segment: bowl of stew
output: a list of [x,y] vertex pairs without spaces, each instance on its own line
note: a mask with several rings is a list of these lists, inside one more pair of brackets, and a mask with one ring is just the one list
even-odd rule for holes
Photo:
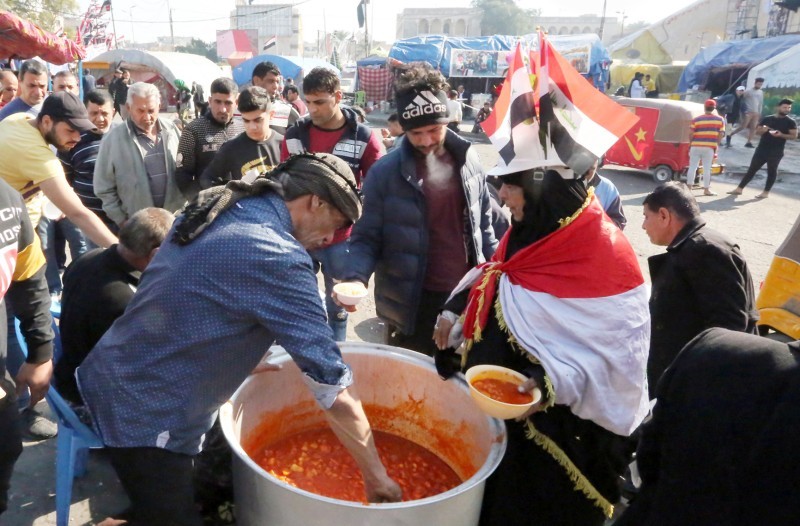
[[470,368],[465,374],[469,387],[471,396],[481,410],[493,417],[500,419],[513,419],[521,416],[542,399],[541,389],[536,388],[531,392],[520,392],[518,388],[527,380],[527,376],[508,368],[492,365],[478,365]]

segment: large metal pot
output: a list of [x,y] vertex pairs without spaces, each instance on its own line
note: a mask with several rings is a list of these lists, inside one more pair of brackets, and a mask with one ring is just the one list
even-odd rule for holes
[[367,505],[323,497],[291,486],[268,474],[249,457],[245,450],[268,436],[278,439],[305,430],[325,425],[325,417],[301,379],[300,372],[286,353],[280,353],[271,361],[284,364],[281,371],[264,373],[250,377],[220,410],[220,419],[223,431],[234,452],[234,483],[238,526],[311,526],[476,525],[478,521],[485,480],[499,464],[507,446],[504,423],[481,413],[470,397],[466,383],[461,375],[446,382],[438,377],[432,359],[408,350],[382,345],[363,343],[342,343],[341,347],[345,360],[353,370],[355,387],[373,427],[411,440],[431,450],[451,466],[465,482],[450,491],[430,498],[409,502]]

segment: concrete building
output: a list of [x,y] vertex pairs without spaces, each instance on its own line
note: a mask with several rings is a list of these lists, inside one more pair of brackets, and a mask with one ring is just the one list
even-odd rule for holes
[[576,16],[540,16],[535,19],[535,23],[550,35],[563,35],[586,34],[593,33],[599,36],[602,28],[602,41],[607,44],[614,41],[619,38],[623,28],[617,18],[608,16],[603,20],[601,16],[591,14]]
[[[406,9],[397,15],[396,38],[400,39],[432,34],[436,34],[459,37],[465,36],[469,37],[482,36],[481,27],[483,13],[480,9],[464,8],[416,8]],[[613,17],[606,17],[605,22],[601,23],[601,17],[596,15],[583,15],[570,17],[561,16],[539,17],[534,20],[536,24],[552,35],[564,35],[588,33],[600,34],[601,24],[603,29],[603,43],[612,42],[619,37],[621,29],[619,21]]]
[[[288,3],[258,4],[249,5],[247,0],[236,0],[236,7],[231,13],[230,29],[256,29],[258,33],[258,48],[255,53],[265,53],[298,56],[303,55],[303,37],[302,20],[299,9]],[[274,36],[278,37],[276,45],[264,51],[262,46]]]
[[481,28],[482,10],[467,8],[407,8],[397,15],[396,38],[401,39],[425,35],[435,34],[459,37],[472,37],[481,36]]

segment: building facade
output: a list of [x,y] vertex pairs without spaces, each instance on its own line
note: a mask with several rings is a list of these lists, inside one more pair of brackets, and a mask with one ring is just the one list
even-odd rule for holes
[[[416,8],[406,9],[397,15],[396,38],[400,39],[428,35],[443,35],[457,37],[471,37],[484,36],[481,32],[482,10],[467,8]],[[602,26],[602,39],[606,44],[619,38],[622,29],[619,21],[613,17],[606,17],[604,21],[596,15],[537,17],[534,23],[551,35],[564,35],[594,33],[600,35]]]
[[602,41],[607,44],[620,38],[622,28],[620,23],[617,18],[608,16],[604,19],[598,15],[588,14],[589,15],[571,16],[544,16],[536,17],[535,24],[545,31],[550,35],[565,35],[588,34],[592,33],[601,36]]
[[482,10],[468,8],[412,8],[404,10],[397,15],[396,38],[401,39],[427,35],[443,35],[457,37],[472,37],[481,36],[481,28]]
[[[265,53],[298,56],[303,55],[303,39],[302,20],[299,10],[291,4],[248,4],[247,0],[237,0],[235,9],[231,13],[230,29],[254,29],[258,31],[258,45],[257,54]],[[264,46],[272,37],[277,37],[276,45],[264,50]]]

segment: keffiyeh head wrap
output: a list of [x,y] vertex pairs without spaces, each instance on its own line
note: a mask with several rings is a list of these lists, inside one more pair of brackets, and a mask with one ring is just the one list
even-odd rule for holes
[[183,211],[183,218],[175,228],[172,242],[182,245],[188,244],[200,235],[219,215],[243,198],[271,192],[277,193],[287,200],[292,200],[303,195],[312,194],[333,205],[353,223],[359,219],[362,209],[361,198],[356,186],[356,181],[351,169],[344,161],[333,155],[324,153],[304,153],[291,157],[268,173],[262,174],[251,183],[239,180],[229,181],[226,185],[214,187],[201,192]]

